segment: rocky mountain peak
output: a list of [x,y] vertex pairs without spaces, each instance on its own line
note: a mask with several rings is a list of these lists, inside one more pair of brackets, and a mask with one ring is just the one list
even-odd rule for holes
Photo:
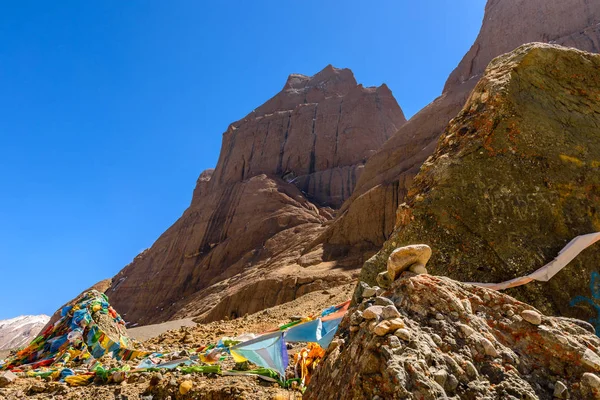
[[365,160],[379,148],[406,120],[401,110],[388,87],[366,88],[356,82],[352,71],[329,65],[312,77],[295,74],[290,75],[283,90],[242,119],[231,125],[224,135],[221,154],[210,185],[214,187],[244,180],[260,174],[274,175],[295,183],[298,188],[320,204],[338,207],[349,197],[360,174]]
[[[147,250],[119,273],[110,290],[111,301],[128,321],[142,323],[170,318],[174,315],[201,315],[213,319],[252,312],[290,300],[302,294],[329,286],[329,282],[345,283],[352,279],[352,272],[331,269],[346,262],[341,260],[317,268],[323,261],[323,249],[307,249],[333,217],[331,208],[338,208],[351,194],[365,161],[407,120],[388,87],[365,88],[357,83],[351,71],[329,65],[312,77],[296,74],[290,75],[282,91],[239,121],[230,124],[223,136],[222,148],[216,168],[202,172],[197,181],[191,205],[177,222],[170,228]],[[356,267],[364,261],[361,256],[350,261]],[[254,296],[257,291],[265,294],[259,298]]]
[[298,90],[305,91],[316,88],[330,95],[344,95],[352,88],[357,86],[357,82],[352,71],[346,68],[341,69],[335,68],[330,64],[312,77],[299,74],[291,74],[288,78],[283,90],[286,92],[294,92]]

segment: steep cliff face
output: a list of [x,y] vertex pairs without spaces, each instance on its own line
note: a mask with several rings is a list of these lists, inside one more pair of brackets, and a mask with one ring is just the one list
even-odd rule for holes
[[[467,282],[500,282],[528,274],[550,262],[567,243],[576,236],[600,231],[600,74],[600,55],[554,45],[536,43],[523,46],[492,61],[462,110],[444,132],[434,153],[423,165],[403,205],[398,209],[398,226],[380,253],[365,264],[360,277],[373,285],[375,273],[384,270],[389,253],[396,247],[416,243],[426,243],[435,250],[427,269],[432,273]],[[581,254],[549,282],[531,284],[508,291],[514,296],[533,305],[548,314],[563,315],[596,321],[598,308],[591,299],[597,297],[597,267],[600,262],[600,252],[595,245]]]
[[600,3],[586,0],[549,1],[541,0],[491,0],[487,3],[482,28],[475,43],[449,78],[441,96],[409,120],[407,124],[403,125],[366,164],[352,195],[341,208],[340,215],[322,238],[334,247],[359,246],[370,248],[381,246],[391,233],[395,222],[395,210],[404,200],[409,185],[422,164],[433,152],[439,137],[450,120],[458,114],[487,65],[494,57],[511,51],[522,44],[532,42],[550,42],[591,52],[600,52]]
[[403,114],[387,86],[368,88],[358,85],[349,69],[340,70],[329,66],[312,77],[291,75],[282,91],[243,119],[232,124],[224,134],[221,155],[210,184],[212,188],[240,181],[259,174],[275,175],[295,184],[298,188],[321,204],[337,207],[351,194],[359,174],[359,168],[405,121]]
[[365,88],[357,84],[350,70],[328,67],[312,77],[291,75],[282,91],[241,120],[231,124],[224,134],[220,157],[216,169],[204,171],[198,179],[190,207],[157,241],[117,275],[107,292],[115,308],[130,322],[149,323],[178,316],[205,315],[209,320],[252,312],[290,300],[305,293],[350,281],[363,261],[363,256],[346,253],[332,261],[323,259],[323,246],[309,247],[333,217],[332,210],[350,196],[366,160],[406,119],[387,86]]

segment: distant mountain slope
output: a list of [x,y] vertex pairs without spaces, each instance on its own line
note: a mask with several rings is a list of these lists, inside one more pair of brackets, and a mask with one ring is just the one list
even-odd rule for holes
[[33,339],[34,339],[50,319],[50,317],[46,315],[31,315],[27,316],[20,316],[15,318],[4,320],[0,320],[0,350],[6,350],[18,348],[28,344]]

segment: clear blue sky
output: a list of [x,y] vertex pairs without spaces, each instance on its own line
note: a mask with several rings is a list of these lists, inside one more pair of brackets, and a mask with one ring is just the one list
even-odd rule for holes
[[4,2],[0,16],[0,319],[26,314],[51,313],[62,304],[99,280],[113,276],[175,221],[189,204],[197,176],[204,169],[214,167],[220,150],[221,136],[229,123],[244,116],[281,89],[290,73],[314,74],[328,64],[352,69],[358,81],[369,87],[386,82],[409,117],[440,94],[445,80],[475,39],[483,17],[484,0],[280,1],[132,1],[25,1]]

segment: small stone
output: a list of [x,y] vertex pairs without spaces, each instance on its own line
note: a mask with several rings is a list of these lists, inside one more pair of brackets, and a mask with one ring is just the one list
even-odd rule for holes
[[7,372],[1,372],[0,375],[0,388],[8,386],[8,385],[13,383],[17,378],[15,374],[10,371],[5,371]]
[[520,313],[520,314],[523,319],[528,322],[534,325],[540,325],[542,321],[542,317],[541,316],[538,312],[531,310],[525,310]]
[[376,296],[377,292],[376,287],[368,287],[364,289],[362,295],[363,298],[368,298]]
[[368,327],[369,331],[373,332],[375,328],[377,325],[377,320],[372,320],[368,323]]
[[390,320],[387,321],[390,323],[391,329],[395,331],[395,330],[403,328],[405,328],[405,326],[404,321],[400,318],[394,318]]
[[482,338],[480,342],[482,345],[484,349],[486,355],[493,357],[497,357],[498,356],[498,352],[497,351],[493,345],[488,339],[484,338]]
[[350,332],[356,332],[360,330],[360,327],[358,326],[352,326],[349,328]]
[[186,380],[181,383],[179,387],[179,392],[181,395],[185,395],[186,394],[191,390],[193,386],[193,382],[188,380]]
[[45,383],[39,382],[40,383],[35,383],[29,388],[28,392],[33,394],[34,393],[43,393],[46,391],[47,387]]
[[467,313],[472,314],[473,311],[472,310],[471,302],[467,299],[464,299],[460,301],[462,302],[463,307]]
[[476,368],[472,362],[468,361],[465,364],[465,370],[469,378],[473,379],[477,378],[479,374]]
[[388,298],[383,296],[379,296],[375,298],[375,300],[374,304],[376,305],[385,306],[383,307],[391,305],[394,306],[394,302]]
[[399,338],[398,337],[394,335],[390,335],[387,340],[390,347],[390,348],[395,349],[401,347],[402,345]]
[[446,383],[446,388],[448,391],[453,392],[458,386],[459,382],[457,378],[452,374],[449,374]]
[[554,386],[554,390],[553,395],[555,398],[562,399],[567,399],[569,398],[569,394],[568,389],[565,384],[560,381],[557,381]]
[[369,299],[367,300],[363,300],[359,305],[357,309],[362,312],[368,308],[373,305],[373,301]]
[[425,267],[425,266],[417,264],[415,264],[409,268],[410,271],[418,275],[423,274],[428,274],[428,270]]
[[371,306],[367,308],[367,309],[363,311],[362,316],[367,320],[372,320],[377,319],[381,316],[383,308],[382,306]]
[[399,318],[402,316],[393,304],[383,307],[381,315],[384,319],[390,319]]
[[461,323],[457,324],[461,330],[465,338],[467,338],[471,336],[475,333],[475,330],[469,326],[465,324],[464,324]]
[[359,302],[364,298],[365,298],[364,293],[364,291],[370,287],[368,284],[362,281],[359,281],[359,285],[358,283],[354,296],[356,301]]
[[350,324],[353,326],[358,326],[364,320],[362,312],[357,310],[351,315],[350,320]]
[[580,383],[580,389],[585,398],[600,399],[600,377],[592,373],[583,373]]
[[437,371],[433,374],[433,376],[435,381],[442,387],[444,387],[445,384],[448,377],[448,372],[442,369]]
[[423,265],[415,264],[408,269],[410,272],[414,272],[415,274],[420,275],[427,274],[427,267],[426,269]]
[[591,350],[590,349],[586,349],[582,357],[582,362],[583,364],[592,368],[597,371],[600,371],[600,356]]
[[383,288],[388,288],[391,286],[392,282],[390,277],[387,271],[382,271],[384,272],[379,273],[376,278],[377,283]]
[[115,371],[111,376],[112,381],[115,383],[120,383],[126,380],[126,376],[125,372],[121,371]]
[[441,337],[439,335],[435,334],[431,334],[431,337],[434,343],[439,347],[443,345],[443,341]]
[[444,315],[440,314],[442,313],[437,313],[435,316],[436,319],[439,320],[443,320],[445,319]]
[[379,336],[384,336],[392,331],[399,329],[404,327],[404,324],[402,320],[398,318],[390,320],[385,320],[376,325],[374,329],[374,333]]
[[514,312],[512,309],[508,309],[510,310],[506,311],[506,315],[509,317],[513,317],[515,313]]
[[390,327],[388,321],[383,321],[375,326],[374,330],[373,330],[376,335],[380,336],[384,336],[390,331]]
[[396,330],[394,334],[397,337],[405,341],[410,341],[411,337],[411,333],[408,329],[402,328],[397,330]]

